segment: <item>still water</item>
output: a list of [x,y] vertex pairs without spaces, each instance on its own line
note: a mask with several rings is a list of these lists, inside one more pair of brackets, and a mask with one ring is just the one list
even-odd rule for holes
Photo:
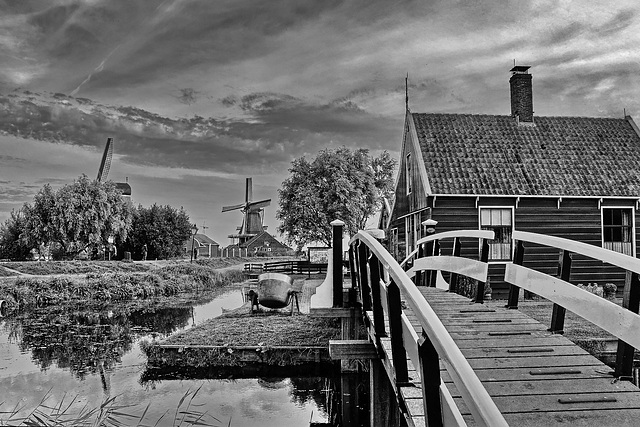
[[[311,419],[315,422],[328,422],[335,400],[335,381],[328,376],[304,376],[287,378],[162,379],[146,369],[145,359],[139,348],[140,340],[164,337],[190,328],[221,313],[223,308],[234,308],[242,304],[242,294],[238,288],[215,297],[197,298],[168,306],[167,302],[138,302],[91,308],[76,306],[40,309],[11,318],[0,319],[0,412],[16,412],[23,416],[38,406],[46,396],[46,406],[71,405],[69,413],[79,411],[84,405],[94,409],[107,399],[115,397],[115,403],[129,406],[121,411],[139,416],[149,407],[144,418],[145,424],[172,425],[181,399],[187,392],[190,396],[182,402],[181,410],[190,402],[192,409],[208,414],[205,418],[210,425],[233,426],[308,426]],[[0,413],[0,425],[7,424],[8,415]]]

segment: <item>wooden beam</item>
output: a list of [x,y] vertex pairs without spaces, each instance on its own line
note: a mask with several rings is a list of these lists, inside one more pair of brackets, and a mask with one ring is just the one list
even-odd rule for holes
[[350,318],[355,315],[355,316],[359,316],[361,314],[355,312],[356,310],[360,311],[359,309],[353,308],[310,308],[310,316],[317,318]]
[[379,358],[377,350],[374,344],[368,340],[329,340],[329,352],[330,358],[335,360],[350,359],[375,359]]

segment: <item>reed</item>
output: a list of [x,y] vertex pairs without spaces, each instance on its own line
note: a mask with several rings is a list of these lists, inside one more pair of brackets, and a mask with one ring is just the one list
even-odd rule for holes
[[56,404],[49,404],[52,399],[51,390],[46,393],[36,407],[26,411],[24,406],[18,405],[7,411],[1,410],[4,402],[0,402],[0,426],[15,426],[64,427],[68,426],[79,427],[120,427],[124,426],[143,427],[166,425],[170,424],[175,427],[206,426],[231,426],[231,421],[225,424],[219,419],[205,411],[197,409],[204,405],[193,402],[202,387],[195,390],[187,390],[178,403],[175,408],[169,408],[158,418],[154,420],[149,413],[150,403],[140,412],[138,405],[124,405],[117,402],[119,395],[105,400],[100,406],[90,408],[85,404],[79,411],[72,407],[78,396],[69,399],[66,395]]

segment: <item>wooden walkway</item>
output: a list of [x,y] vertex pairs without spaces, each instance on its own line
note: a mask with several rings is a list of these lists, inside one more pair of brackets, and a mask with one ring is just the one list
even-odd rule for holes
[[[472,304],[468,298],[435,288],[419,287],[420,291],[437,314],[509,424],[516,427],[537,426],[640,426],[640,389],[626,381],[618,381],[612,376],[613,370],[562,336],[549,333],[547,327],[518,311],[504,308],[505,301],[490,301],[483,304]],[[425,426],[423,399],[419,374],[409,359],[410,378],[413,386],[399,388],[408,413],[415,426]],[[469,427],[476,425],[441,361],[441,375]],[[419,336],[422,328],[410,309],[404,310]],[[387,357],[391,359],[390,340],[382,338],[382,343]]]

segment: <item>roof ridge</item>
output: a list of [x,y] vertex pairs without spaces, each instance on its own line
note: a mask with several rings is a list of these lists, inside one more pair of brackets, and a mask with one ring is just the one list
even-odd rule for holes
[[[508,114],[497,114],[475,113],[458,113],[436,112],[428,112],[424,113],[418,112],[413,112],[410,114],[417,115],[432,115],[455,116],[462,116],[469,117],[467,116],[478,117],[506,117],[511,118],[512,116]],[[561,116],[557,115],[547,116],[536,115],[534,118],[534,123],[536,119],[579,119],[602,120],[624,120],[626,121],[629,116],[620,118],[616,117],[604,117],[582,116]]]

